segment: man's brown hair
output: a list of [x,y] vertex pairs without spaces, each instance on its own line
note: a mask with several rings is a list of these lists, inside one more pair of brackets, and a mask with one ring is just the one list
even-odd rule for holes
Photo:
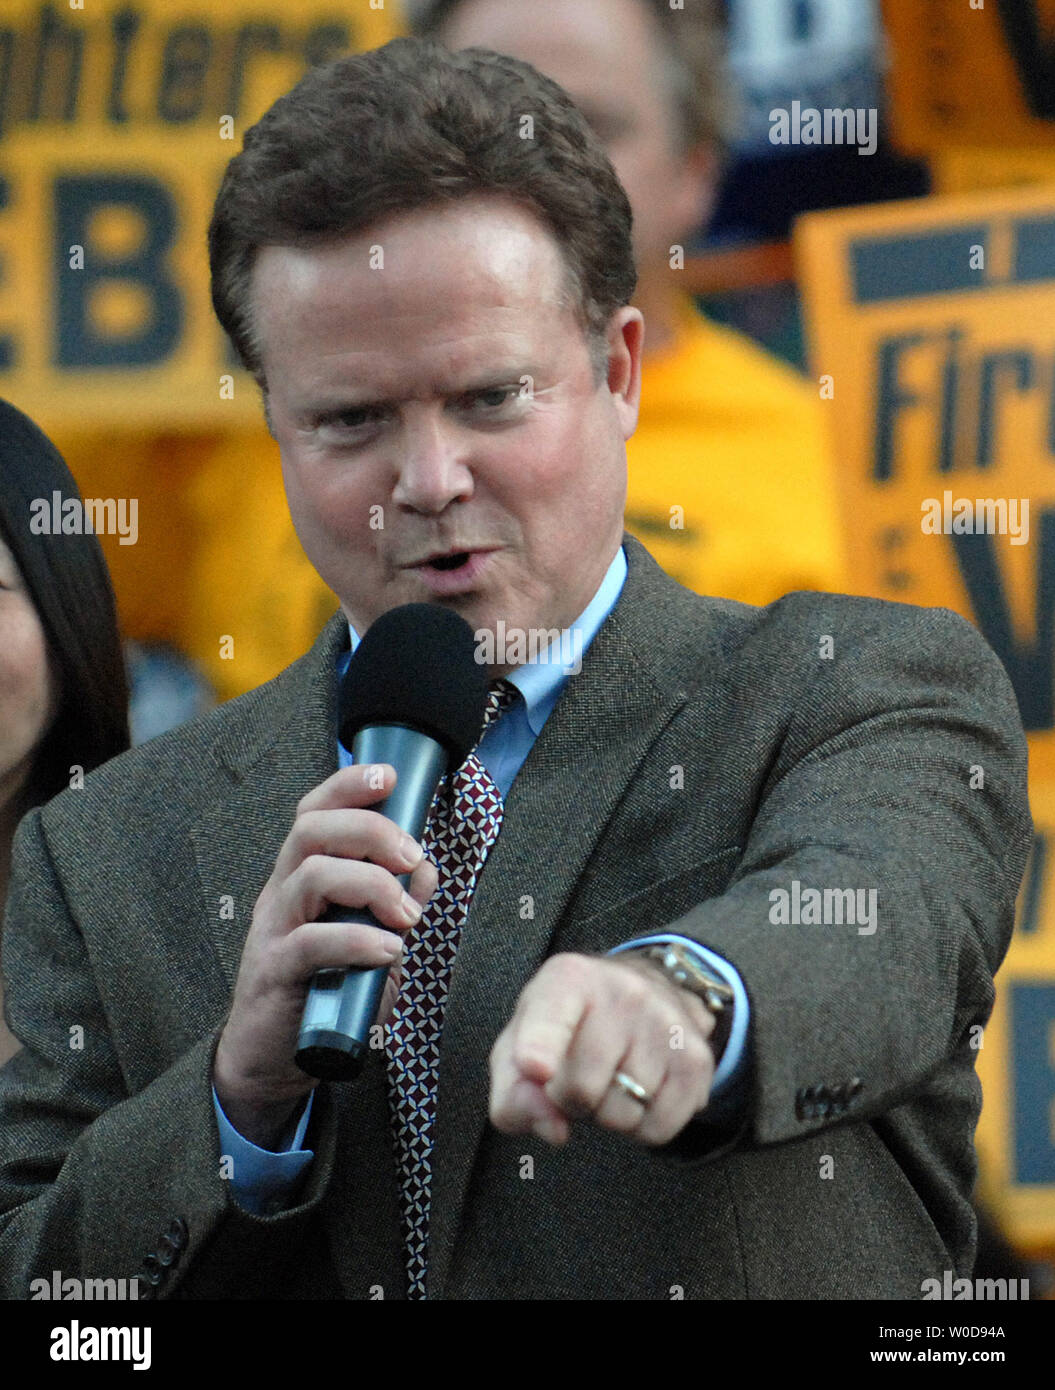
[[562,89],[524,62],[477,48],[453,53],[431,40],[399,37],[380,48],[313,68],[246,133],[242,150],[227,166],[208,231],[213,305],[244,366],[264,385],[251,308],[251,275],[256,252],[265,245],[301,246],[361,231],[389,217],[478,194],[505,194],[533,212],[554,236],[568,271],[567,292],[588,342],[597,378],[603,369],[605,329],[612,312],[628,303],[636,284],[629,203],[601,143]]

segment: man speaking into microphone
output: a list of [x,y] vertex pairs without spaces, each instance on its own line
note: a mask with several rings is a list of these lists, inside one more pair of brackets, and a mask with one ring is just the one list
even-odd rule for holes
[[[559,87],[510,57],[402,40],[313,70],[248,132],[221,185],[210,232],[214,306],[241,359],[260,385],[299,539],[342,606],[308,654],[269,685],[112,762],[21,824],[2,952],[9,1023],[24,1048],[0,1075],[0,1285],[13,1298],[54,1269],[91,1277],[138,1276],[145,1296],[202,1298],[588,1298],[920,1298],[924,1279],[972,1272],[976,1037],[988,1018],[1029,840],[1024,737],[1004,670],[973,628],[950,613],[832,595],[794,593],[764,609],[690,594],[623,533],[627,441],[636,426],[644,322],[635,307],[630,208],[600,144]],[[356,757],[339,712],[381,678],[364,658],[374,624],[408,604],[437,605],[463,619],[489,660],[474,747],[443,775],[420,842],[382,812],[400,769]],[[320,1081],[296,1063],[307,992],[318,972],[385,968],[390,972],[358,1077]],[[402,638],[395,655],[424,717],[437,666]]]

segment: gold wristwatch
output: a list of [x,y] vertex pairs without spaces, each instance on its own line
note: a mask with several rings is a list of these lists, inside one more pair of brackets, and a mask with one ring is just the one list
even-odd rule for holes
[[680,943],[654,943],[639,947],[633,947],[619,954],[643,956],[658,965],[672,983],[691,992],[701,999],[714,1017],[715,1026],[709,1040],[717,1067],[731,1034],[734,997],[733,988],[699,961],[691,951]]

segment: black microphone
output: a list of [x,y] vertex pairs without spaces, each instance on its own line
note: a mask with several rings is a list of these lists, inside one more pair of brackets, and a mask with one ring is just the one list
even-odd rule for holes
[[[395,767],[398,781],[393,793],[375,808],[420,842],[437,787],[445,771],[453,773],[465,760],[481,735],[488,693],[488,668],[477,660],[473,630],[460,615],[434,604],[410,604],[387,611],[370,626],[353,656],[340,688],[339,735],[358,765],[388,763]],[[387,967],[326,969],[315,972],[306,1000],[294,1062],[308,1075],[327,1080],[351,1080],[360,1074],[389,971]],[[380,925],[372,913],[333,904],[319,920]],[[406,889],[411,874],[397,876]]]

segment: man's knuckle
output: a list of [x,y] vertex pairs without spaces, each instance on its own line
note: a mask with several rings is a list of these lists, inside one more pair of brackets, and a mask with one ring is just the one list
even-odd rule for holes
[[625,1002],[636,1011],[642,1012],[646,1010],[655,1014],[659,1014],[663,1007],[664,1002],[651,983],[641,978],[632,978],[623,988],[623,994]]
[[550,957],[535,977],[536,981],[545,976],[548,982],[559,981],[574,985],[589,979],[591,963],[588,958],[577,953],[565,952]]
[[315,847],[310,852],[306,853],[297,869],[296,874],[302,883],[309,883],[316,887],[326,875],[329,868],[329,860],[319,847]]
[[314,944],[307,933],[301,930],[294,930],[269,953],[270,959],[262,958],[260,970],[261,978],[269,977],[277,981],[283,981],[302,978],[311,972],[314,958],[312,949]]

